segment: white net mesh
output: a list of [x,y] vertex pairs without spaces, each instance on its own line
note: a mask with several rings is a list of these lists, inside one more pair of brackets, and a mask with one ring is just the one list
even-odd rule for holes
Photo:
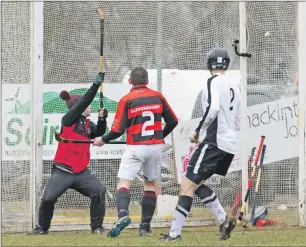
[[31,217],[30,210],[30,181],[31,149],[30,132],[32,117],[30,110],[31,100],[32,95],[30,81],[30,3],[5,2],[1,4],[1,43],[2,47],[1,58],[2,108],[2,159],[1,163],[2,195],[2,232],[21,232],[29,230]]
[[[297,3],[290,2],[247,2],[246,7],[247,13],[248,49],[253,55],[252,59],[248,60],[248,105],[250,106],[249,119],[251,138],[256,134],[264,133],[267,137],[267,158],[263,168],[259,198],[261,204],[269,206],[270,218],[279,220],[284,224],[294,225],[299,223],[298,212],[298,110],[298,94],[296,80],[298,69],[297,51],[298,46],[297,31]],[[258,120],[251,113],[259,115]],[[259,136],[256,141],[259,142]]]
[[[112,2],[44,2],[44,140],[43,183],[39,195],[50,177],[52,162],[57,146],[53,136],[54,130],[60,128],[61,117],[67,110],[65,103],[59,98],[60,91],[66,90],[70,93],[83,94],[87,90],[99,68],[100,23],[97,8],[103,7],[105,14],[104,56],[106,74],[104,90],[105,100],[104,105],[109,111],[108,125],[111,124],[118,100],[130,89],[127,80],[128,73],[133,67],[141,65],[149,70],[150,87],[161,90],[179,117],[180,124],[165,146],[162,173],[159,179],[163,195],[178,195],[179,189],[178,178],[184,171],[194,147],[187,140],[190,130],[197,124],[202,112],[199,95],[209,74],[206,70],[206,54],[213,46],[220,46],[228,49],[231,59],[229,74],[239,79],[240,58],[234,53],[232,42],[239,37],[239,2]],[[291,146],[297,150],[297,134],[294,127],[298,124],[295,110],[297,102],[297,91],[294,82],[297,71],[297,36],[296,25],[297,3],[292,2],[282,3],[247,2],[247,50],[252,54],[252,58],[248,59],[248,116],[250,123],[250,148],[257,146],[261,135],[266,133],[267,155],[260,190],[260,204],[269,206],[270,218],[279,220],[284,224],[298,224],[298,155],[287,146]],[[18,14],[21,4],[30,7],[25,3],[5,3],[2,8],[2,37],[8,37],[2,52],[2,79],[7,83],[25,83],[25,74],[30,79],[28,59],[20,66],[15,64],[22,57],[27,57],[30,51],[29,16],[23,14],[23,19],[18,19],[19,26],[12,16]],[[27,226],[25,214],[29,212],[29,161],[2,161],[2,182],[6,186],[2,190],[4,211],[16,210],[15,221],[7,222],[5,232],[15,232],[15,222],[23,220],[23,225]],[[102,148],[91,148],[91,169],[108,188],[107,199],[106,223],[113,223],[117,215],[115,205],[115,194],[119,164],[124,146],[109,145]],[[89,199],[69,189],[57,202],[52,225],[52,229],[89,229]],[[241,169],[247,169],[247,164],[241,164],[238,154],[226,178],[213,177],[206,182],[216,193],[229,214],[238,209],[240,202],[242,179]],[[140,203],[143,193],[141,172],[133,184],[130,213],[134,223],[140,219]],[[196,197],[188,222],[192,224],[203,223],[215,223],[212,215]],[[156,210],[154,224],[162,225],[159,221],[165,221],[162,212],[165,207],[160,204]],[[99,100],[98,94],[92,104],[92,121],[96,121]],[[21,210],[10,201],[17,201],[18,196],[23,198],[24,206]],[[9,131],[3,124],[3,136],[8,135]],[[18,190],[20,182],[27,182],[22,187],[22,192]],[[11,172],[12,166],[17,166],[18,173]],[[24,218],[18,218],[18,214],[22,214]],[[276,135],[280,138],[272,141]]]
[[[130,3],[114,2],[112,3],[45,3],[44,7],[45,23],[44,36],[45,40],[44,51],[44,83],[53,84],[53,90],[58,87],[65,89],[67,83],[81,84],[91,83],[95,74],[98,70],[99,42],[100,35],[99,20],[96,10],[102,6],[105,13],[105,31],[104,48],[106,79],[106,83],[121,83],[131,68],[141,65],[150,70],[151,83],[152,87],[161,89],[181,119],[190,119],[195,99],[202,86],[198,80],[196,86],[188,91],[188,105],[183,112],[179,110],[181,101],[179,96],[188,84],[188,70],[201,70],[205,73],[205,60],[204,56],[212,46],[218,45],[228,48],[232,58],[231,69],[239,70],[239,58],[235,56],[231,47],[232,40],[239,37],[239,18],[238,3],[159,3],[155,2],[147,3],[133,3],[132,9]],[[85,198],[74,191],[70,191],[58,200],[54,222],[58,224],[80,220],[88,225],[89,205],[89,199]],[[113,221],[116,214],[114,195],[117,181],[116,177],[120,160],[118,154],[115,159],[100,156],[92,159],[92,169],[96,174],[109,188],[107,216],[105,221]],[[168,152],[163,156],[162,183],[162,193],[176,196],[179,191],[175,167],[174,150],[169,139]],[[235,173],[236,179],[231,179],[232,174],[226,179],[222,179],[216,184],[212,184],[212,188],[216,190],[225,206],[229,207],[232,202],[237,190],[241,189],[241,175]],[[140,203],[143,193],[141,173],[133,185],[130,213],[134,218],[136,222],[140,215]],[[196,200],[191,220],[202,215],[201,219],[213,219],[209,215],[197,213],[202,205]],[[118,100],[126,91],[121,90],[120,94],[114,95],[106,85],[104,91],[106,97],[116,96],[111,100]],[[44,162],[45,184],[49,177],[52,160]],[[225,22],[221,25],[213,21],[216,10]],[[63,106],[66,112],[64,104],[55,100],[50,107],[53,111],[58,108],[55,104]],[[96,113],[98,106],[98,99],[93,108]],[[180,71],[187,72],[183,79]],[[71,8],[75,14],[70,15]],[[164,69],[161,75],[159,68]],[[109,105],[104,105],[108,108],[114,108]],[[198,112],[195,117],[201,117]],[[91,119],[96,119],[94,113]],[[176,73],[174,69],[181,70]],[[178,86],[172,84],[179,82]],[[64,17],[69,14],[69,19]]]

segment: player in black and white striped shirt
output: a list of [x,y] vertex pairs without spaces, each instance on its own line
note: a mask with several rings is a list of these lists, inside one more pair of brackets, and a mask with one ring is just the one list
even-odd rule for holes
[[220,224],[220,239],[225,240],[230,237],[231,232],[235,226],[235,219],[229,219],[223,207],[214,192],[207,186],[201,183],[215,174],[225,176],[237,150],[237,132],[240,128],[240,91],[238,83],[228,78],[225,73],[229,65],[230,59],[226,50],[222,48],[215,48],[208,53],[207,66],[213,76],[209,78],[201,96],[202,100],[203,117],[195,131],[190,138],[191,143],[197,143],[199,138],[200,132],[204,134],[204,138],[192,156],[189,163],[186,175],[182,178],[181,191],[174,215],[171,228],[168,234],[161,239],[167,241],[175,241],[181,239],[181,231],[186,218],[191,208],[194,194],[200,197],[205,206],[211,210],[218,219]]

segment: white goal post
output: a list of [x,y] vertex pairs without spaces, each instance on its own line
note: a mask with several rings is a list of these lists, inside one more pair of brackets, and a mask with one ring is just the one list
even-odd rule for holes
[[[167,138],[162,158],[162,169],[159,179],[160,193],[152,227],[169,226],[179,190],[179,183],[195,147],[188,142],[188,135],[203,113],[197,98],[210,74],[205,67],[207,51],[217,45],[228,49],[231,59],[228,75],[240,84],[242,95],[241,141],[239,150],[226,177],[214,176],[206,182],[215,191],[230,216],[238,211],[247,188],[249,174],[248,159],[252,148],[259,145],[260,135],[265,135],[267,148],[257,203],[268,207],[268,218],[278,220],[281,226],[306,225],[306,211],[305,206],[306,194],[305,135],[306,73],[304,68],[306,63],[306,4],[302,2],[144,2],[132,2],[112,1],[105,2],[1,2],[1,26],[2,48],[1,52],[2,120],[1,144],[2,148],[1,173],[2,233],[27,232],[37,224],[39,201],[49,177],[57,144],[52,133],[60,128],[61,117],[68,110],[58,94],[63,90],[80,95],[87,90],[99,68],[99,17],[96,11],[101,6],[105,13],[104,56],[106,76],[104,85],[105,107],[109,110],[108,129],[112,122],[118,101],[130,88],[127,79],[132,68],[139,65],[148,69],[150,82],[149,86],[162,92],[179,117],[179,123],[172,135]],[[117,216],[115,204],[116,177],[124,145],[106,145],[102,148],[91,147],[91,171],[107,186],[105,227],[111,227]],[[89,229],[89,199],[69,189],[57,202],[51,230],[72,230]],[[130,227],[138,227],[141,216],[140,203],[143,193],[141,171],[132,188],[130,212],[133,223]],[[197,197],[186,225],[213,225],[217,222]],[[235,39],[239,39],[238,51],[252,53],[251,58],[236,56],[232,44]],[[96,121],[99,102],[98,95],[92,103],[92,121]],[[252,204],[253,191],[250,198]]]
[[43,6],[44,2],[32,2],[31,5],[31,44],[31,80],[33,96],[32,105],[31,105],[33,117],[32,118],[32,153],[33,157],[31,167],[31,174],[30,178],[31,188],[31,211],[32,218],[31,222],[32,228],[35,228],[37,212],[37,206],[40,202],[42,180],[43,168],[42,170],[43,158],[43,106],[43,79],[44,81],[43,72],[43,34],[44,23]]
[[298,2],[298,29],[299,35],[298,48],[298,68],[299,74],[298,78],[299,94],[299,207],[300,225],[306,227],[306,165],[306,161],[305,157],[306,151],[305,139],[306,137],[305,133],[306,129],[305,110],[306,96],[306,86],[304,82],[306,81],[306,73],[305,69],[306,59],[305,57],[306,53],[306,25],[305,27],[306,19],[305,11],[306,9],[306,2]]

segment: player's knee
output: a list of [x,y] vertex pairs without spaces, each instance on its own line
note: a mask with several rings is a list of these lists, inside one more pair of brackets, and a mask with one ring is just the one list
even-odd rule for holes
[[105,191],[103,194],[103,191],[100,192],[92,195],[91,198],[92,203],[99,204],[103,204],[105,201]]
[[57,198],[56,198],[50,194],[44,194],[41,200],[41,203],[45,205],[47,204],[50,205],[55,204],[57,200]]
[[181,190],[180,194],[183,195],[191,197],[193,197],[194,193],[198,186],[198,185],[191,180],[186,177],[183,177],[182,183],[181,186]]
[[105,196],[106,190],[105,186],[101,183],[101,185],[92,193],[91,198],[92,202],[100,204],[100,203],[104,203],[105,201]]
[[153,185],[148,185],[150,186],[146,185],[148,186],[144,186],[144,191],[154,191],[155,192],[156,191],[156,187]]
[[104,185],[102,184],[101,184],[98,189],[98,193],[101,194],[105,195],[106,191],[106,189]]
[[106,191],[106,188],[101,182],[101,184],[98,189],[97,192],[98,195],[101,195],[99,196],[105,198]]
[[155,180],[151,181],[150,181],[146,178],[144,178],[144,190],[147,191],[155,191],[156,188],[155,187],[156,183],[155,185]]
[[91,199],[92,203],[97,204],[103,204],[105,201],[105,197],[104,195],[106,194],[103,194],[99,193],[101,194],[96,194],[92,195]]
[[181,195],[192,197],[194,192],[189,188],[183,187],[181,187],[180,194]]
[[124,179],[120,179],[118,184],[117,187],[117,191],[118,191],[123,188],[127,189],[128,190],[129,190],[131,185],[133,181],[132,180]]

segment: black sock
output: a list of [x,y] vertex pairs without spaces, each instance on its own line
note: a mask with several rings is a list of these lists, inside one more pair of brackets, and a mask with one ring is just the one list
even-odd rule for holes
[[219,200],[214,192],[207,186],[203,184],[196,190],[195,194],[200,197],[201,201],[205,204],[205,206],[211,210],[214,215],[218,218],[220,225],[227,219],[227,216],[225,211]]
[[142,225],[144,223],[149,225],[150,224],[153,217],[156,206],[156,193],[153,191],[144,191],[144,195],[142,201],[142,216],[141,221]]
[[207,203],[208,203],[215,199],[216,197],[215,193],[207,186],[203,184],[195,191],[195,193],[201,200],[204,204]]
[[182,213],[186,218],[187,216],[190,211],[192,206],[193,198],[188,196],[182,195],[180,195],[179,198],[176,208],[177,211],[179,211],[183,210]]
[[118,218],[121,218],[128,215],[129,214],[128,210],[130,201],[130,197],[129,190],[125,188],[120,188],[117,192],[116,199],[118,214]]

